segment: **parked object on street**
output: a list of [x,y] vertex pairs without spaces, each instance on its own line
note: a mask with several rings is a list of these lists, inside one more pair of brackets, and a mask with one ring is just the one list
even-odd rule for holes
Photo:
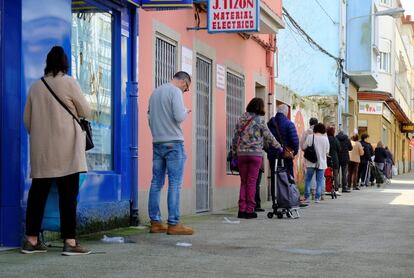
[[267,214],[268,218],[272,218],[275,216],[280,219],[285,215],[289,218],[295,219],[300,217],[299,213],[300,199],[300,194],[294,181],[293,177],[289,175],[288,171],[284,166],[282,161],[282,166],[278,166],[275,172],[276,177],[275,178],[276,181],[274,186],[271,187],[272,207],[272,211]]
[[381,170],[374,164],[370,164],[370,169],[373,176],[375,180],[377,185],[383,184],[385,181],[384,176]]
[[332,199],[336,199],[337,197],[335,189],[333,183],[333,171],[332,167],[327,167],[325,170],[324,174],[325,178],[325,191],[326,193],[331,195]]
[[104,235],[102,239],[101,240],[102,242],[107,243],[125,243],[125,239],[126,238],[117,236],[113,237],[109,237],[105,235]]

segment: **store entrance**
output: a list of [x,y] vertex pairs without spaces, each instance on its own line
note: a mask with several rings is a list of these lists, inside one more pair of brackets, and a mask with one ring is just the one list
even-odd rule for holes
[[88,169],[94,171],[109,171],[113,170],[113,78],[112,69],[113,60],[112,49],[113,41],[112,37],[113,31],[113,17],[110,10],[83,2],[73,1],[72,8],[72,38],[71,42],[72,66],[72,76],[79,82],[81,89],[89,103],[92,110],[92,114],[90,118],[92,126],[95,147],[91,150],[87,152],[87,157]]

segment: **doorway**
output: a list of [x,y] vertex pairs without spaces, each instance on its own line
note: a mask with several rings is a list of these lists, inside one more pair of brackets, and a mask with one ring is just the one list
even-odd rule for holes
[[211,162],[210,160],[211,148],[210,144],[211,140],[210,136],[211,122],[211,81],[211,60],[200,56],[198,56],[196,62],[196,150],[195,154],[196,158],[196,211],[199,212],[210,211],[210,175]]

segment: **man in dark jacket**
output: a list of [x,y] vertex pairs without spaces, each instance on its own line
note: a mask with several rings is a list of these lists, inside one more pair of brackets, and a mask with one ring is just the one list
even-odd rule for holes
[[[288,149],[292,151],[295,157],[299,150],[299,140],[296,128],[293,122],[287,118],[288,112],[288,105],[282,104],[277,107],[277,114],[271,118],[267,124],[269,129],[276,139],[283,147]],[[268,150],[268,157],[271,170],[273,172],[275,168],[275,160],[278,159],[280,160],[279,154],[276,149],[270,147]],[[289,174],[294,178],[293,167],[293,159],[288,159],[284,158],[284,164]]]
[[350,152],[353,148],[351,142],[347,135],[342,132],[344,131],[340,131],[336,137],[338,140],[340,144],[339,162],[342,178],[341,180],[342,192],[349,193],[351,192],[348,187],[347,181],[348,175],[348,163],[350,159],[349,154],[349,150]]
[[371,157],[374,155],[374,151],[372,145],[368,142],[366,142],[366,140],[369,136],[369,135],[365,133],[361,135],[361,138],[360,142],[363,148],[364,152],[364,154],[360,157],[361,161],[359,165],[359,175],[358,180],[361,180],[361,186],[368,186],[370,178],[371,177],[367,174],[368,166],[368,162],[371,161]]

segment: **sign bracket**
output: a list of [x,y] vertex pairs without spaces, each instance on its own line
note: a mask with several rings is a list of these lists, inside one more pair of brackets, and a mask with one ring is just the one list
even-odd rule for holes
[[196,31],[202,30],[206,30],[209,28],[207,27],[187,27],[187,29],[186,27],[187,31],[193,30]]

